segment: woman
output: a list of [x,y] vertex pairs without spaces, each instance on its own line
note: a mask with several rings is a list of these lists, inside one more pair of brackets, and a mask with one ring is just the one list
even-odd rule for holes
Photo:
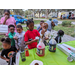
[[[4,17],[1,18],[1,20],[0,24],[7,25],[8,25],[8,26],[12,24],[13,25],[16,27],[16,22],[14,18],[15,17],[10,17],[10,11],[7,9],[5,9],[4,12]],[[7,37],[9,32],[10,32],[8,28],[8,33],[6,35]],[[15,31],[16,33],[16,28]]]

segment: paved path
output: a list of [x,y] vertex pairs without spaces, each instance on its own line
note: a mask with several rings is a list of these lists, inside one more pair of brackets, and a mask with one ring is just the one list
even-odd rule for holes
[[[72,41],[75,40],[74,38],[70,36],[65,34],[62,38],[62,42]],[[0,65],[7,65],[6,61],[0,58]],[[51,32],[52,35],[54,31],[55,35],[56,37],[57,35],[57,31],[53,30]],[[36,24],[38,25],[35,25],[37,28],[39,24]],[[26,25],[23,25],[23,27],[26,27]]]

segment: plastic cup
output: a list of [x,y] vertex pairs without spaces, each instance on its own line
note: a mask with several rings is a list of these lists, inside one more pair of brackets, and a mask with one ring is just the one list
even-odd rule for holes
[[71,62],[74,60],[70,57],[67,57],[67,59],[70,63]]

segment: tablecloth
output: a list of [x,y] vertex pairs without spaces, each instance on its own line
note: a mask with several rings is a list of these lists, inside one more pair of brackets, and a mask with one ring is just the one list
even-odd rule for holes
[[[46,46],[45,49],[45,55],[43,57],[39,57],[36,53],[37,48],[36,50],[36,48],[29,50],[29,52],[30,56],[26,57],[26,61],[22,62],[21,59],[21,58],[20,56],[19,65],[30,65],[30,63],[34,60],[38,60],[43,62],[43,65],[75,65],[75,61],[71,62],[70,63],[67,59],[68,56],[60,50],[57,48],[56,47],[56,52],[51,52],[48,50],[48,46]],[[63,42],[66,44],[71,46],[75,48],[75,41],[71,41],[67,42]],[[61,42],[61,44],[62,44],[62,43]]]

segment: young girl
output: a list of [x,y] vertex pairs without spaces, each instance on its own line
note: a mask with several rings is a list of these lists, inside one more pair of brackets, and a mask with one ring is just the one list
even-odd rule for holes
[[[7,61],[8,62],[10,61],[10,58],[13,53],[17,51],[17,49],[13,46],[11,46],[11,39],[9,38],[2,38],[1,41],[4,49],[2,50],[1,54],[1,58]],[[15,57],[12,62],[13,63],[15,63]],[[5,58],[4,56],[5,54]],[[10,63],[8,63],[8,64],[9,64]]]
[[26,41],[26,46],[27,44],[29,49],[37,48],[37,41],[39,40],[35,39],[38,35],[39,38],[40,36],[39,32],[35,29],[34,28],[34,21],[31,19],[29,19],[29,21],[28,19],[26,23],[28,28],[29,28],[25,34],[24,39],[25,43]]

